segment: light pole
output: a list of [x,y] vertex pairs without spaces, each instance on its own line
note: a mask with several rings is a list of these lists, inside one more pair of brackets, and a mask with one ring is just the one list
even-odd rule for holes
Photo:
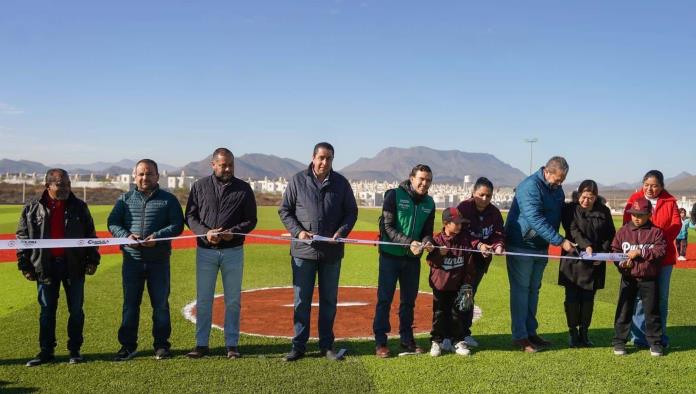
[[533,144],[539,141],[538,140],[537,138],[532,138],[530,139],[525,139],[525,143],[529,143],[530,145],[530,160],[529,175],[533,174],[532,173],[533,165]]

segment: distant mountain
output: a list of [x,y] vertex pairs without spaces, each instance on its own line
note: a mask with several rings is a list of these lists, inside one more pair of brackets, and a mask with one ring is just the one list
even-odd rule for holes
[[481,153],[472,153],[455,150],[442,151],[420,146],[411,148],[396,148],[392,147],[384,149],[372,158],[362,158],[340,170],[343,175],[350,179],[361,180],[399,181],[407,178],[413,166],[420,163],[430,166],[433,171],[435,183],[462,183],[465,175],[470,175],[472,183],[480,176],[485,176],[491,180],[495,186],[516,186],[526,175],[520,170],[501,161],[491,154]]
[[[259,154],[247,154],[235,158],[235,176],[241,179],[261,179],[265,177],[272,179],[279,177],[283,177],[287,179],[299,171],[307,167],[308,164],[304,164],[292,159],[278,157],[273,155]],[[186,165],[181,169],[188,175],[199,176],[205,176],[211,174],[212,170],[210,165],[211,155],[202,160],[193,162]]]
[[0,173],[31,173],[44,174],[50,168],[38,162],[23,160],[18,161],[7,159],[2,159],[0,162]]
[[[64,168],[70,173],[89,174],[93,173],[102,175],[108,173],[112,175],[126,173],[131,173],[137,161],[129,159],[124,159],[117,162],[106,162],[100,161],[92,163],[80,164],[54,164],[53,167]],[[180,168],[164,163],[158,163],[158,167],[160,171],[165,171],[170,172],[178,170]]]
[[696,191],[696,175],[692,175],[688,173],[684,172],[678,176],[665,181],[667,190],[671,192],[682,191],[688,191],[692,192]]

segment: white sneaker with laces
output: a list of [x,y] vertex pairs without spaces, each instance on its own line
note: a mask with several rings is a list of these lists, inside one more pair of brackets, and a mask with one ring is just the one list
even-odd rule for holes
[[471,336],[468,336],[464,338],[463,342],[469,347],[478,347],[479,345],[479,344],[475,339],[475,338]]
[[469,356],[471,353],[471,351],[467,346],[464,341],[459,341],[455,346],[455,353],[458,355],[465,356]]
[[442,351],[447,351],[451,352],[454,351],[451,340],[450,338],[445,338],[442,342],[440,346]]
[[436,342],[437,341],[432,341],[432,343],[430,351],[430,355],[433,357],[437,357],[441,355],[442,351],[440,343]]
[[684,261],[687,259],[683,256],[679,256],[677,259],[680,261]]

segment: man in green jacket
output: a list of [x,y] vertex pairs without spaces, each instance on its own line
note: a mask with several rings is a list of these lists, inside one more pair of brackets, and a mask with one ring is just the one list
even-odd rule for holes
[[117,361],[128,361],[136,355],[140,307],[146,281],[149,295],[153,309],[153,328],[155,359],[171,358],[169,338],[171,327],[168,298],[170,290],[170,267],[171,241],[157,241],[158,238],[176,237],[182,233],[184,220],[181,206],[175,196],[159,188],[158,184],[159,176],[157,165],[153,160],[144,159],[137,162],[134,173],[136,188],[121,195],[108,218],[108,228],[114,237],[136,239],[138,244],[122,247],[123,260],[122,275],[124,297],[122,323],[118,333],[118,337],[121,347],[116,356]]
[[435,204],[432,198],[427,194],[432,182],[432,171],[427,165],[419,164],[412,169],[409,179],[401,183],[397,188],[388,190],[385,194],[382,213],[379,223],[381,241],[407,244],[411,246],[380,245],[378,289],[378,299],[373,325],[376,344],[376,356],[383,358],[389,357],[390,351],[387,345],[387,334],[391,329],[389,319],[390,307],[394,296],[397,280],[400,286],[399,330],[402,349],[410,352],[421,353],[422,349],[416,345],[413,334],[414,308],[419,286],[420,268],[420,260],[423,250],[433,251],[432,239],[435,211]]

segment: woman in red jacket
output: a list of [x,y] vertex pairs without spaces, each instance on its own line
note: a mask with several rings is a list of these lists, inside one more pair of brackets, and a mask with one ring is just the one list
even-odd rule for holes
[[[666,323],[668,312],[668,303],[670,279],[673,267],[676,262],[677,254],[675,240],[681,228],[681,222],[676,199],[664,189],[664,176],[659,170],[650,170],[644,175],[642,189],[630,196],[624,209],[623,223],[625,224],[631,220],[631,216],[628,212],[634,201],[643,196],[652,202],[653,209],[651,219],[654,225],[658,227],[663,231],[665,240],[667,244],[666,253],[662,261],[658,280],[660,314],[663,330],[662,343],[665,348],[668,344],[668,338],[666,334]],[[631,328],[632,339],[635,346],[649,347],[645,335],[645,317],[642,302],[638,299],[633,319],[633,324]]]

